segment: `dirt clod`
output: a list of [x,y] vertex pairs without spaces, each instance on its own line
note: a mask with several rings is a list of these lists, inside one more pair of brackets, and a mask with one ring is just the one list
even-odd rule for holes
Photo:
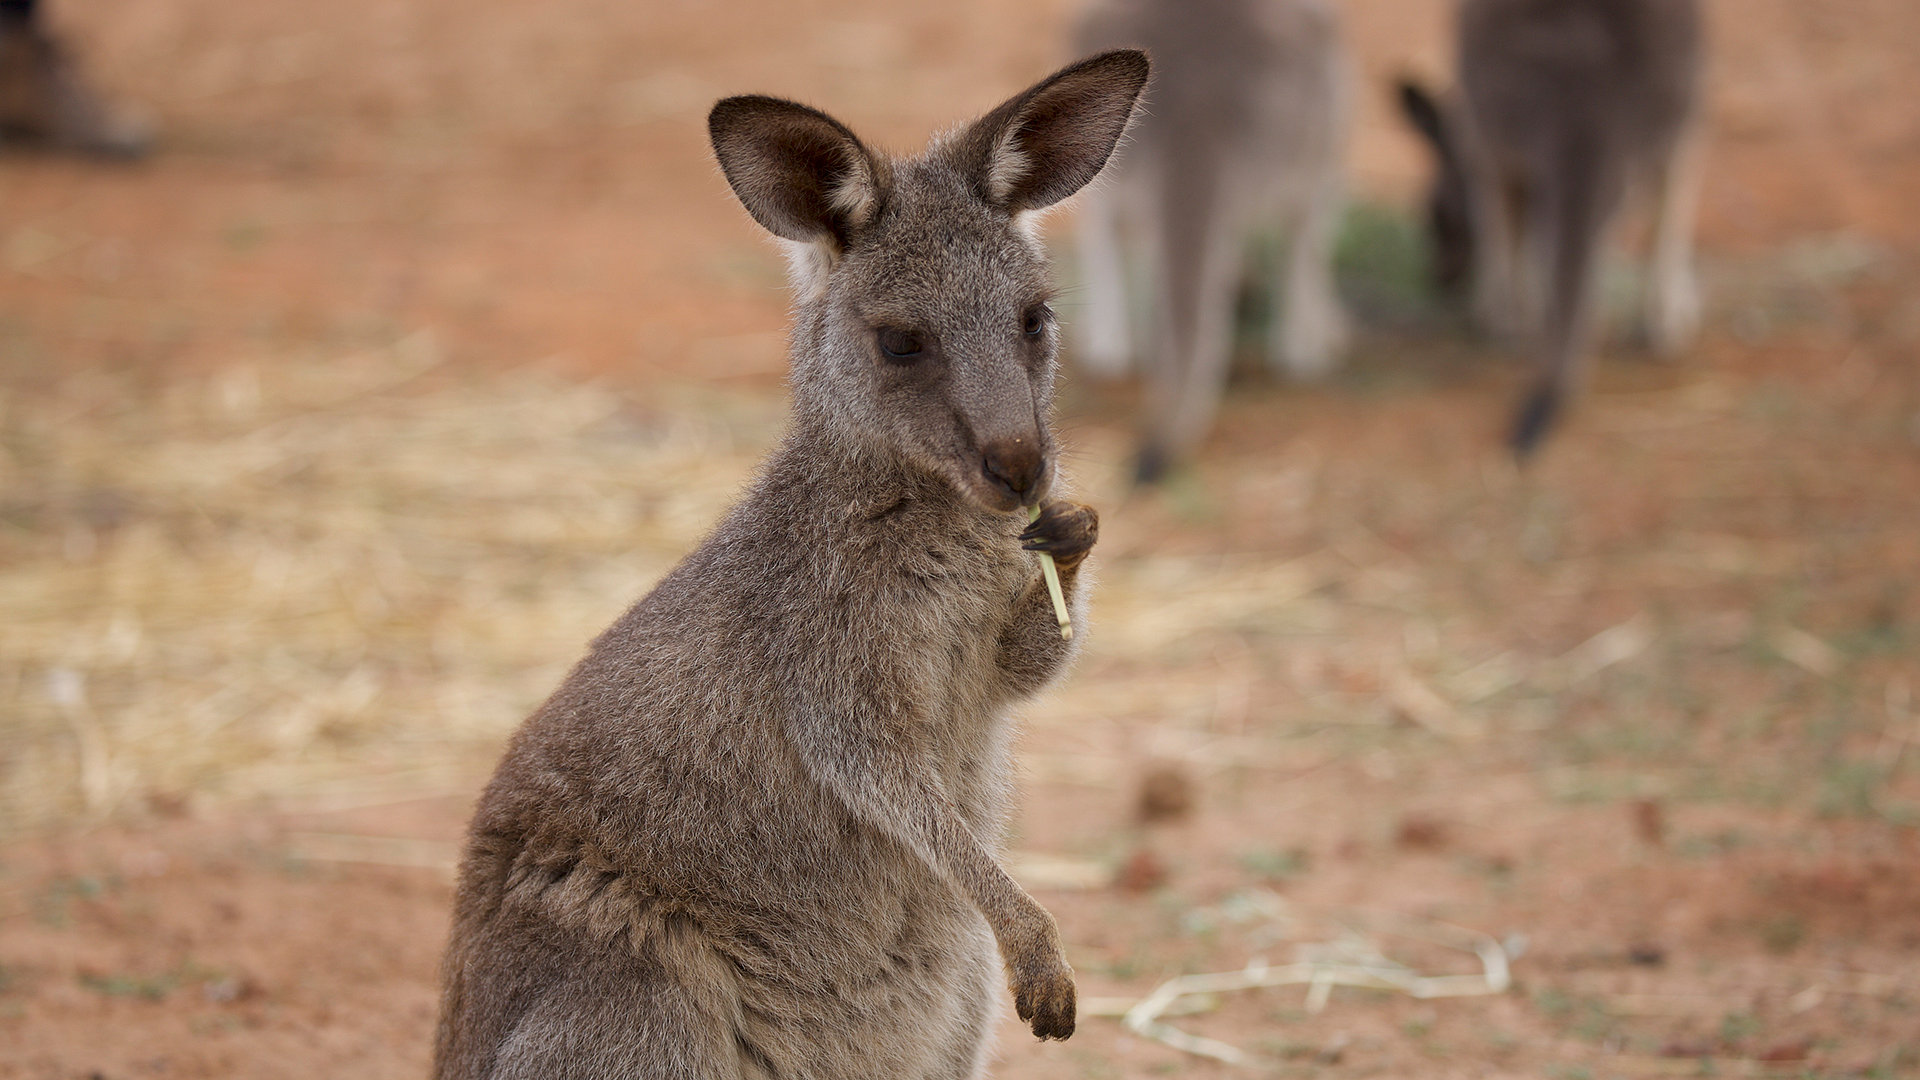
[[1667,830],[1665,807],[1658,799],[1644,798],[1633,801],[1630,805],[1630,813],[1634,834],[1641,842],[1656,847],[1664,844]]
[[1195,784],[1187,768],[1179,763],[1162,761],[1153,763],[1143,774],[1137,800],[1137,813],[1141,823],[1154,824],[1184,820],[1193,813],[1197,801]]
[[1451,830],[1446,822],[1434,816],[1417,811],[1402,816],[1396,829],[1394,838],[1397,846],[1403,850],[1428,852],[1437,851],[1447,847],[1451,840]]
[[1115,877],[1115,885],[1122,891],[1135,894],[1148,892],[1166,885],[1171,876],[1171,872],[1164,860],[1150,848],[1143,846],[1132,852],[1122,865]]
[[1630,965],[1643,967],[1656,968],[1664,966],[1667,960],[1666,950],[1657,944],[1641,943],[1630,947],[1627,953],[1627,959]]

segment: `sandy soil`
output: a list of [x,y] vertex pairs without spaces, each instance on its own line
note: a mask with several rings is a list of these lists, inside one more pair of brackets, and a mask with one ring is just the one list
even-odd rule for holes
[[[777,261],[710,166],[699,121],[713,96],[753,88],[815,100],[894,147],[996,101],[1060,60],[1066,4],[560,2],[55,4],[101,81],[152,108],[167,140],[151,163],[117,169],[22,154],[0,158],[0,592],[13,612],[0,661],[0,853],[0,1077],[422,1076],[455,840],[499,739],[590,633],[700,531],[767,441],[777,399],[784,300]],[[1346,927],[1423,971],[1473,972],[1471,956],[1380,933],[1382,913],[1476,928],[1509,946],[1516,985],[1498,996],[1427,1000],[1342,988],[1316,1013],[1299,987],[1222,998],[1181,1024],[1259,1055],[1270,1076],[1920,1075],[1920,521],[1920,227],[1919,9],[1903,0],[1719,0],[1703,237],[1713,303],[1706,341],[1677,368],[1617,348],[1561,442],[1525,477],[1503,466],[1494,441],[1517,368],[1449,335],[1370,335],[1350,371],[1326,387],[1245,386],[1194,474],[1155,498],[1125,499],[1126,395],[1070,386],[1067,423],[1086,490],[1107,512],[1095,635],[1073,679],[1029,711],[1018,866],[1061,920],[1087,996],[1132,1000],[1174,975],[1285,961]],[[282,748],[177,767],[131,725],[139,695],[198,679],[211,701],[242,659],[282,696],[376,672],[365,700],[329,705]],[[1408,203],[1423,162],[1388,110],[1387,77],[1446,69],[1439,0],[1348,5],[1366,87],[1352,161],[1362,195]],[[314,591],[232,627],[178,595],[129,654],[169,635],[207,655],[112,659],[115,613],[147,602],[127,574],[200,583],[236,535],[333,560]],[[219,456],[343,414],[311,404],[334,371],[359,426],[314,451],[322,468],[274,473],[230,502],[121,471],[180,446]],[[1091,1015],[1069,1044],[1036,1045],[1008,1023],[996,1076],[1040,1078],[1231,1074]],[[331,501],[330,487],[390,476],[393,457],[454,411],[477,428],[535,420],[524,436],[460,442],[471,463],[429,506]],[[343,521],[399,534],[386,616],[349,597],[361,547],[321,536]],[[571,528],[514,532],[488,490],[565,501]],[[1193,806],[1170,820],[1141,820],[1141,786],[1156,771],[1178,776]],[[438,679],[488,699],[458,730],[428,706]],[[257,419],[209,421],[178,402],[265,399]],[[90,679],[97,716],[60,705],[61,670]],[[687,434],[669,421],[691,399],[733,419]],[[321,625],[360,627],[349,660],[314,644]],[[435,360],[403,386],[366,378],[426,350]],[[540,576],[491,588],[511,561],[544,559]],[[283,707],[257,692],[231,730]],[[644,554],[617,568],[629,517]],[[88,780],[90,738],[111,766]]]

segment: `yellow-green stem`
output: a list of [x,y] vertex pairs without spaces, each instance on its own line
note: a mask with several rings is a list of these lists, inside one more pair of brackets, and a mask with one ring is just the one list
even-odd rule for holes
[[[1041,567],[1055,611],[1062,640],[1072,640],[1073,630],[1058,571],[1055,561],[1050,554],[1041,551],[1039,558]],[[1030,512],[1030,522],[1037,520],[1040,513],[1039,506],[1034,506]]]

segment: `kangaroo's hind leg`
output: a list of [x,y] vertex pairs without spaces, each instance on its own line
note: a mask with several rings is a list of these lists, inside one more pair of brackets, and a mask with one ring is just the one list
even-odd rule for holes
[[1278,284],[1279,316],[1270,333],[1269,359],[1283,365],[1287,373],[1304,380],[1328,375],[1338,364],[1348,344],[1349,332],[1346,314],[1338,298],[1333,275],[1333,254],[1345,200],[1337,171],[1327,171],[1292,218],[1287,238],[1286,264]]
[[1152,248],[1159,254],[1157,286],[1166,300],[1156,330],[1145,431],[1136,468],[1137,481],[1155,483],[1203,438],[1220,405],[1231,357],[1235,289],[1242,266],[1241,234],[1220,205],[1222,193],[1190,176],[1189,182],[1161,195],[1170,208],[1161,220]]
[[1078,348],[1075,358],[1083,371],[1101,378],[1115,378],[1127,373],[1133,362],[1126,271],[1121,233],[1121,204],[1124,194],[1114,185],[1087,193],[1081,207],[1077,233],[1080,269],[1085,291],[1085,305],[1076,323]]
[[775,1064],[728,1022],[709,991],[678,984],[657,962],[620,950],[580,960],[521,1017],[500,1049],[488,1080],[768,1080],[776,1074]]
[[1470,208],[1473,238],[1473,304],[1477,324],[1489,335],[1508,342],[1525,343],[1536,330],[1537,317],[1527,311],[1529,290],[1522,278],[1521,250],[1524,242],[1524,196],[1516,183],[1501,171],[1483,164],[1471,187]]
[[1676,355],[1690,344],[1700,325],[1702,304],[1693,255],[1693,241],[1699,191],[1699,134],[1691,130],[1683,133],[1658,167],[1653,246],[1645,303],[1646,334],[1654,353],[1668,358]]

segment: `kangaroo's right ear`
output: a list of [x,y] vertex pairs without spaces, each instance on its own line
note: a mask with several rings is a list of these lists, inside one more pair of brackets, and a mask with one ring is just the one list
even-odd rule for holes
[[957,141],[962,165],[970,174],[977,192],[986,202],[1011,212],[1040,210],[1064,199],[1091,181],[1104,167],[1131,120],[1151,70],[1147,53],[1136,49],[1118,49],[1086,58],[1065,68],[1008,101],[968,127]]
[[733,191],[755,220],[775,235],[787,240],[828,244],[836,253],[845,249],[853,232],[870,219],[883,197],[887,168],[846,126],[815,109],[786,100],[758,95],[729,97],[716,103],[709,116],[709,133],[719,164]]
[[1413,127],[1423,135],[1444,155],[1450,146],[1450,138],[1441,106],[1431,93],[1411,78],[1402,78],[1397,83],[1397,94],[1401,110]]

